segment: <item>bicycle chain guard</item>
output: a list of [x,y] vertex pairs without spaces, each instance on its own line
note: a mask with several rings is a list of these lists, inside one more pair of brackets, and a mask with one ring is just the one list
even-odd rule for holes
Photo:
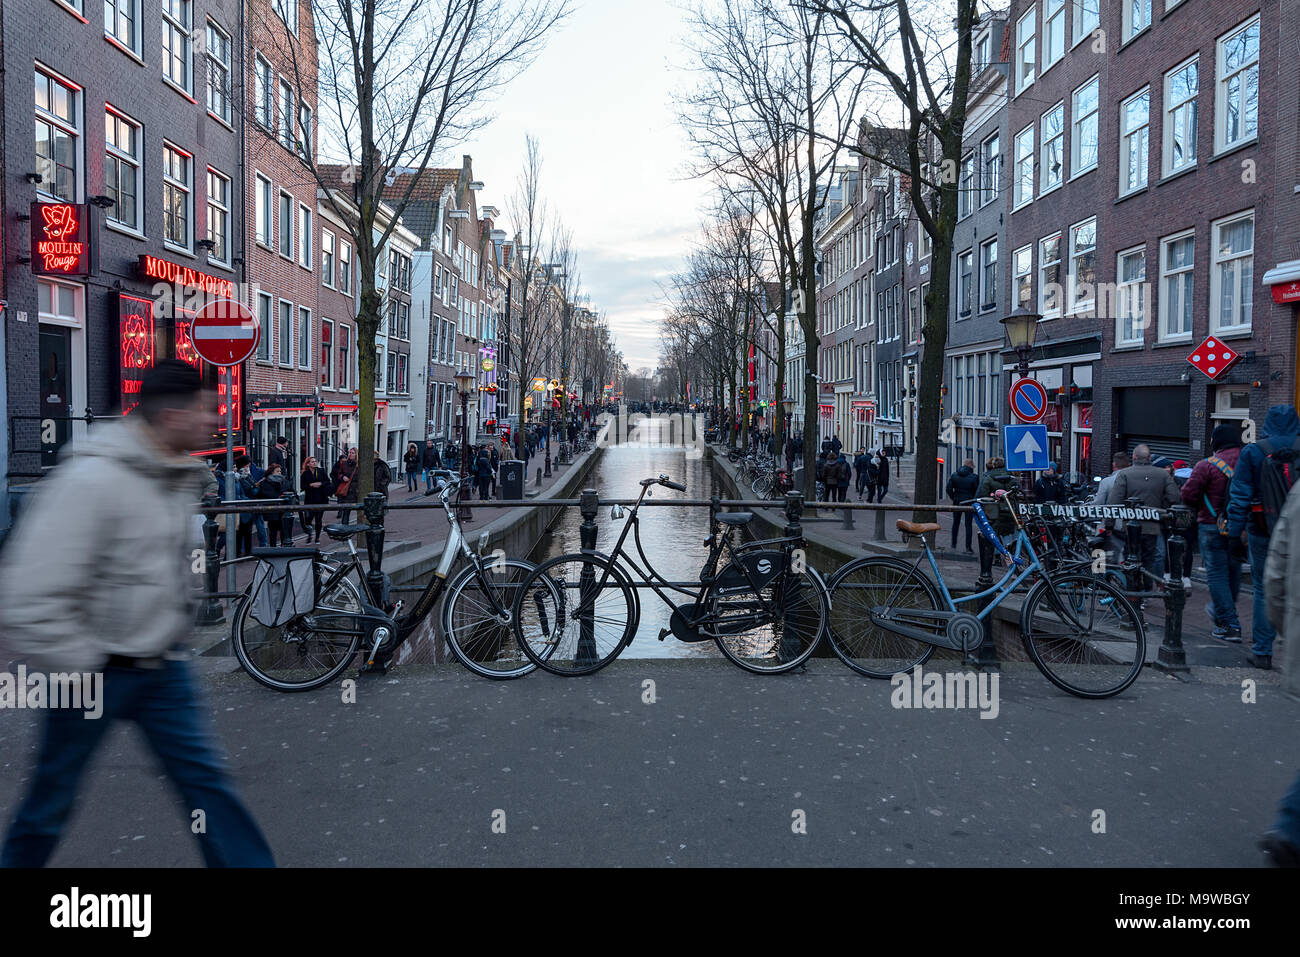
[[977,649],[983,640],[983,622],[973,614],[960,612],[948,620],[946,634],[951,647],[969,653]]

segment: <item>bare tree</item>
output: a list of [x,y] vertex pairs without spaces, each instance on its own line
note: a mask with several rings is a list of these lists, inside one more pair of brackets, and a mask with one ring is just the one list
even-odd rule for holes
[[[302,112],[292,120],[301,160],[351,234],[359,272],[357,334],[359,369],[359,461],[373,460],[377,335],[384,299],[376,287],[379,256],[399,222],[426,168],[487,123],[489,102],[536,57],[546,36],[569,14],[569,0],[309,0],[319,47],[318,55],[310,58],[297,38],[297,17],[271,13],[295,0],[268,0],[257,6],[285,62],[291,63],[296,89],[318,85],[322,137],[319,152],[312,148],[316,132],[305,126]],[[361,468],[358,475],[362,495],[374,488],[371,469]],[[385,191],[399,173],[410,173],[404,192]],[[342,187],[355,208],[336,202],[332,190]],[[382,198],[390,209],[381,214]]]

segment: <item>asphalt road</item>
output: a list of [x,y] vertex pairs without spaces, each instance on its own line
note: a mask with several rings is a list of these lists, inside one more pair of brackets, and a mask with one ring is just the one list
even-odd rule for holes
[[[298,696],[264,690],[241,672],[208,676],[204,689],[238,783],[284,866],[710,865],[1255,866],[1262,862],[1253,844],[1300,763],[1300,707],[1281,693],[1276,676],[1240,669],[1201,669],[1190,683],[1148,672],[1120,698],[1091,703],[1058,693],[1031,666],[1011,665],[1002,674],[998,717],[984,720],[977,711],[908,710],[891,707],[891,685],[856,677],[836,661],[814,661],[806,674],[762,677],[744,674],[724,661],[622,661],[589,678],[563,679],[539,673],[507,684],[476,679],[457,666],[417,667],[358,682],[356,704],[342,703],[341,685]],[[200,866],[187,809],[179,808],[136,728],[113,728],[87,777],[73,822],[52,863],[58,866]],[[32,770],[38,714],[0,710],[0,811],[7,821]],[[1242,679],[1258,680],[1258,703],[1242,703]],[[654,680],[654,703],[645,703],[645,680]]]

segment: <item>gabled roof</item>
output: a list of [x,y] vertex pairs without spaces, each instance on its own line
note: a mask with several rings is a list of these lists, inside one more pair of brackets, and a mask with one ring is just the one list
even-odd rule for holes
[[457,183],[461,171],[457,169],[430,168],[418,173],[407,172],[397,174],[392,185],[384,188],[383,197],[391,203],[399,203],[407,188],[411,188],[411,194],[402,218],[405,225],[419,237],[423,247],[430,245],[432,233],[436,227],[438,202],[446,188]]

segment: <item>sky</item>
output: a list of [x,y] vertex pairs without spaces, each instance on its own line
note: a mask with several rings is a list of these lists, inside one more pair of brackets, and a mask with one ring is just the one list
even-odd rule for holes
[[496,118],[440,166],[458,166],[460,153],[472,156],[475,177],[486,185],[477,202],[499,207],[507,221],[501,227],[514,230],[506,212],[522,166],[527,133],[539,138],[542,156],[541,191],[553,216],[557,212],[573,232],[582,289],[590,294],[592,308],[605,314],[630,371],[658,365],[660,319],[664,311],[661,284],[680,269],[697,233],[708,189],[704,182],[686,178],[687,142],[674,114],[673,95],[691,81],[684,68],[683,13],[674,0],[573,0],[574,13],[550,39],[540,56],[504,93],[491,109]]

